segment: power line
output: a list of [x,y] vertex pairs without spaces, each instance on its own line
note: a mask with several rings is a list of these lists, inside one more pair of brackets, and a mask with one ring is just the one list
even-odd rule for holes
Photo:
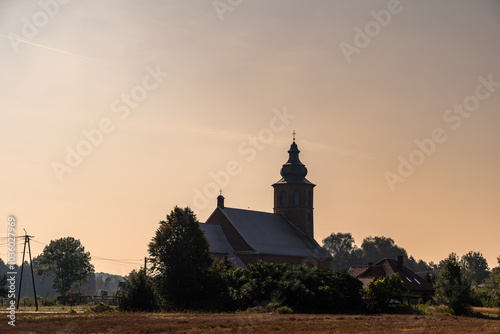
[[[91,257],[92,261],[96,260],[99,261],[103,261],[124,265],[140,265],[143,263],[143,259],[136,259],[138,258],[130,259],[118,259],[108,258],[97,256],[91,255]],[[37,240],[31,239],[29,240],[33,242],[39,246],[43,245],[44,246],[48,246],[48,244]],[[15,237],[19,240],[16,240],[16,244],[19,244],[24,243],[24,236],[17,236]],[[6,242],[2,242],[1,241],[0,246],[3,246],[9,244]],[[8,237],[0,237],[0,239],[5,239]],[[16,253],[20,255],[21,252]]]

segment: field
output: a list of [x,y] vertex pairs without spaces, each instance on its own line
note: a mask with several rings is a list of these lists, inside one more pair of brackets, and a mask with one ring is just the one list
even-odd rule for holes
[[400,315],[396,314],[368,315],[315,315],[295,314],[283,315],[271,313],[260,314],[234,313],[211,314],[207,313],[121,313],[117,312],[103,313],[65,313],[18,313],[15,327],[9,326],[7,317],[4,313],[0,325],[0,333],[257,333],[393,333],[500,333],[500,322],[497,311],[492,311],[491,316],[477,317],[460,317],[439,314],[431,315]]

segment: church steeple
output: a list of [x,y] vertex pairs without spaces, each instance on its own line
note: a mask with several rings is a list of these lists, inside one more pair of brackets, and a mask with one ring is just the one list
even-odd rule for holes
[[305,182],[303,181],[309,182],[305,178],[308,172],[304,164],[300,161],[299,156],[300,152],[297,145],[294,140],[290,147],[288,151],[289,155],[289,159],[282,167],[280,174],[285,180],[297,182]]
[[288,151],[289,155],[289,159],[282,167],[280,173],[282,177],[279,181],[273,184],[274,190],[274,213],[282,214],[293,224],[311,237],[313,237],[313,189],[315,185],[305,178],[308,172],[304,164],[300,161],[299,156],[300,151],[295,141],[295,130],[293,133],[293,141]]

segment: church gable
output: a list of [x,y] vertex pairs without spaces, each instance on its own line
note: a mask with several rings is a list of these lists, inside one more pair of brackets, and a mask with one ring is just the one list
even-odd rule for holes
[[256,252],[245,240],[235,228],[231,222],[222,211],[223,209],[221,207],[217,207],[210,217],[207,219],[206,224],[215,224],[220,226],[227,239],[229,243],[235,251],[249,251]]

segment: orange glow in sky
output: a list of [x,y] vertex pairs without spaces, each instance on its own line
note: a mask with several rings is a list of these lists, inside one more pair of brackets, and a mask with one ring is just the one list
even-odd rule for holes
[[[332,232],[352,232],[358,246],[368,236],[388,236],[417,259],[438,262],[454,252],[461,256],[471,250],[482,252],[493,268],[499,255],[500,215],[500,130],[500,42],[500,3],[493,1],[448,0],[444,1],[212,1],[51,1],[4,1],[0,3],[0,147],[1,151],[0,236],[6,236],[8,215],[17,216],[19,236],[23,228],[36,237],[31,249],[36,256],[50,240],[70,236],[79,239],[92,256],[96,270],[125,275],[141,266],[158,224],[176,205],[191,206],[201,221],[205,221],[216,207],[216,198],[222,188],[226,206],[273,212],[273,183],[277,181],[295,130],[301,160],[309,169],[308,179],[315,184],[315,238],[319,243]],[[7,247],[0,246],[0,257],[6,260]]]

